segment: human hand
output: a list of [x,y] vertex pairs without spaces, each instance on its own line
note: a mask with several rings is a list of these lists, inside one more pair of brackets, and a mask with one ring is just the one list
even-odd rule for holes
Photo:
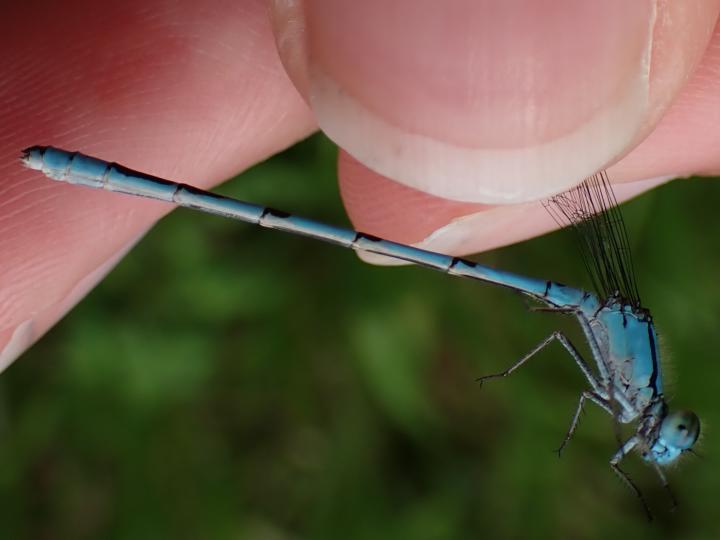
[[[298,89],[312,102],[313,116],[288,80],[278,60],[265,2],[129,2],[110,4],[77,0],[73,5],[9,6],[3,20],[3,83],[0,87],[5,133],[0,139],[0,254],[0,367],[6,366],[80,300],[168,208],[160,204],[53,184],[17,165],[19,149],[35,144],[51,144],[96,155],[157,175],[207,187],[293,143],[313,130],[315,119],[341,146],[371,166],[423,191],[385,179],[342,152],[339,163],[341,189],[350,216],[359,230],[460,255],[537,234],[549,225],[533,205],[497,206],[480,203],[529,201],[560,190],[624,155],[611,169],[612,179],[631,183],[624,196],[658,182],[637,180],[717,170],[719,38],[712,33],[720,6],[719,0],[658,6],[654,19],[641,2],[559,2],[552,13],[533,9],[534,2],[495,3],[455,2],[454,9],[432,2],[353,2],[336,0],[274,3],[271,15],[283,61]],[[534,148],[562,133],[573,133],[583,121],[629,91],[622,110],[550,156],[537,148],[498,166],[492,148],[512,146]],[[320,68],[367,109],[358,119],[347,102],[316,91]],[[422,134],[440,144],[413,146],[409,132]],[[404,127],[390,134],[377,130],[378,122]],[[650,58],[649,84],[643,82],[644,58]],[[424,240],[439,228],[446,231],[429,243]],[[527,56],[527,66],[506,69]],[[519,11],[501,18],[497,9]],[[427,193],[464,200],[450,201]]]

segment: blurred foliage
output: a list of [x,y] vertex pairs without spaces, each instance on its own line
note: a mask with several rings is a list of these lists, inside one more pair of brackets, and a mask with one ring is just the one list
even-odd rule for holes
[[[554,452],[564,435],[584,382],[559,346],[549,348],[510,379],[478,387],[474,377],[505,368],[558,326],[582,343],[573,321],[559,315],[528,312],[525,302],[514,293],[418,268],[380,268],[361,263],[351,251],[182,209],[161,222],[87,299],[0,378],[0,524],[2,538],[62,539],[320,539],[611,538],[719,538],[715,506],[720,490],[717,439],[711,430],[699,450],[702,456],[668,472],[682,505],[674,514],[653,472],[633,456],[626,466],[649,499],[658,520],[649,526],[637,501],[610,471],[607,462],[615,447],[611,418],[591,405],[561,461]],[[651,307],[674,366],[673,404],[692,406],[709,426],[718,423],[717,400],[720,287],[718,283],[720,220],[713,218],[720,188],[711,181],[676,181],[625,206],[644,302]],[[256,167],[221,188],[221,192],[335,223],[346,223],[335,184],[335,148],[318,135]],[[486,264],[579,285],[586,283],[570,236],[558,233],[477,257]]]

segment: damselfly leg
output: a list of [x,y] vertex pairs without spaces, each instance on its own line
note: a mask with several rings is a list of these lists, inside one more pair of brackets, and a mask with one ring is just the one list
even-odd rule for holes
[[574,414],[568,430],[560,446],[557,450],[558,456],[560,457],[565,447],[572,437],[573,437],[579,423],[580,417],[584,411],[584,404],[587,399],[595,403],[607,412],[612,414],[612,409],[607,401],[595,393],[588,391],[584,391],[580,396],[576,410]]
[[647,517],[649,521],[653,521],[653,516],[645,499],[641,492],[634,482],[631,480],[630,476],[619,467],[619,462],[630,452],[636,447],[639,441],[637,436],[633,436],[621,446],[621,448],[614,454],[609,463],[611,468],[621,480],[635,495],[640,501]]
[[570,341],[562,332],[556,331],[542,341],[528,353],[507,369],[501,372],[479,377],[475,380],[483,384],[487,380],[499,378],[504,378],[510,375],[522,366],[539,352],[555,340],[559,341],[569,353],[595,392],[602,392],[601,386],[587,364],[574,346]]

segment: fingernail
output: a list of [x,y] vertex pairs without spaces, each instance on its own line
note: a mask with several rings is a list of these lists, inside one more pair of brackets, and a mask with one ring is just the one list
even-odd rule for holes
[[300,41],[307,87],[306,96],[322,129],[343,148],[376,172],[440,197],[475,202],[504,203],[529,201],[567,189],[583,177],[621,155],[637,137],[647,115],[650,59],[656,3],[613,0],[605,2],[569,0],[554,2],[551,10],[543,3],[530,0],[514,2],[466,1],[439,8],[437,3],[397,0],[390,6],[382,0],[305,0],[299,4],[284,0],[302,15],[304,33],[287,34]]
[[2,372],[24,352],[33,342],[34,338],[33,326],[33,320],[28,319],[22,322],[15,328],[7,331],[0,335],[0,343],[5,343],[1,351],[0,349],[0,372]]

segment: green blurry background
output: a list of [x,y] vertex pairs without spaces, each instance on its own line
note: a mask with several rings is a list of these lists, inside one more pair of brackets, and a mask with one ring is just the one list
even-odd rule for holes
[[[644,303],[652,308],[670,365],[671,404],[696,408],[706,427],[698,458],[668,472],[682,506],[674,514],[652,471],[634,456],[625,465],[653,506],[657,521],[649,526],[637,501],[610,471],[607,462],[615,447],[611,418],[591,405],[562,460],[554,452],[566,430],[584,382],[560,346],[553,345],[512,378],[478,387],[474,377],[505,368],[558,326],[582,343],[573,321],[557,314],[530,313],[519,295],[418,268],[369,267],[344,249],[183,210],[162,221],[90,296],[0,378],[0,527],[2,538],[142,539],[146,538],[319,539],[606,538],[720,538],[716,508],[720,497],[717,438],[711,428],[718,420],[720,268],[720,219],[716,218],[720,187],[712,181],[677,181],[625,205]],[[224,193],[335,223],[346,223],[335,184],[335,148],[318,135],[256,167],[219,190]],[[485,264],[579,285],[587,284],[570,234],[558,233],[477,257]]]

